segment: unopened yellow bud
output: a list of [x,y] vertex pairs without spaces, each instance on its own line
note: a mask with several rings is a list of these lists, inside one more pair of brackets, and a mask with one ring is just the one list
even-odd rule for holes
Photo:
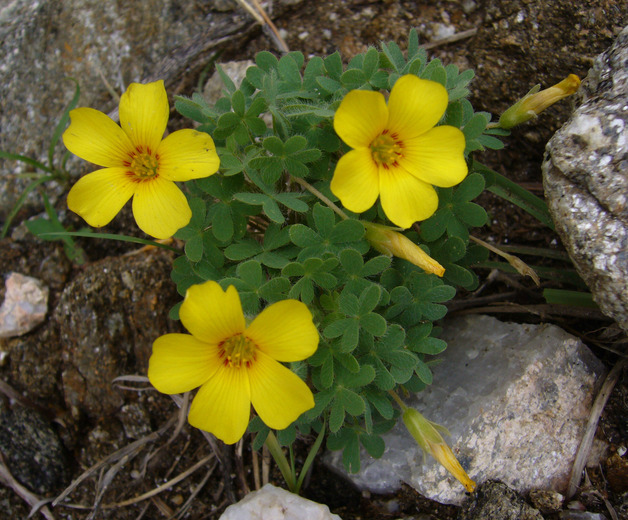
[[521,99],[502,114],[499,120],[499,126],[505,129],[509,129],[517,125],[525,122],[535,117],[544,110],[558,101],[573,94],[578,90],[580,83],[580,79],[575,74],[570,74],[567,78],[555,85],[540,92],[540,85],[536,85]]
[[451,474],[463,485],[468,492],[473,492],[476,486],[475,482],[469,477],[458,461],[450,448],[443,439],[438,430],[446,432],[446,429],[439,425],[428,420],[416,410],[411,408],[405,408],[402,417],[404,423],[407,429],[424,452],[429,453]]
[[437,261],[432,258],[420,247],[402,234],[389,227],[378,224],[363,222],[366,230],[365,237],[376,250],[388,256],[395,256],[406,260],[419,267],[428,273],[432,273],[442,277],[445,270]]

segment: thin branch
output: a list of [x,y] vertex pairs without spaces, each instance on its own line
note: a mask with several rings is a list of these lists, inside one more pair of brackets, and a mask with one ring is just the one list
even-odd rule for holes
[[431,49],[443,45],[456,42],[473,36],[478,32],[478,28],[471,28],[473,29],[466,30],[438,40],[433,42],[427,43],[419,46],[425,49]]
[[568,486],[566,499],[568,500],[575,495],[576,491],[591,448],[599,419],[612,391],[616,384],[623,370],[628,364],[628,358],[624,358],[617,362],[606,378],[593,404],[584,435],[577,453],[572,470],[570,480]]
[[32,508],[28,518],[33,516],[38,511],[48,520],[55,520],[55,518],[47,506],[43,505],[48,501],[42,500],[36,495],[17,482],[5,464],[4,461],[0,453],[0,483],[10,488],[17,494]]
[[313,186],[303,179],[296,177],[290,176],[291,180],[297,183],[321,200],[323,202],[343,219],[349,219],[348,215],[341,210],[340,208],[321,192]]

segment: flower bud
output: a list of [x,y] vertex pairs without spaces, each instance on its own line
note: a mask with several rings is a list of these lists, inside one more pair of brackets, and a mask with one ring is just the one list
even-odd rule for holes
[[425,453],[429,453],[463,485],[468,492],[473,492],[476,486],[475,482],[469,477],[458,461],[448,445],[444,441],[439,431],[448,432],[445,428],[428,420],[416,410],[411,408],[405,408],[402,417],[404,424],[419,446]]
[[432,258],[420,247],[402,234],[389,227],[378,224],[363,222],[366,230],[365,237],[374,249],[388,256],[395,256],[406,260],[419,267],[428,273],[432,273],[442,277],[445,270],[437,261]]
[[534,87],[521,99],[503,113],[499,120],[499,126],[504,129],[509,129],[517,125],[525,122],[535,117],[544,110],[553,104],[562,99],[571,95],[577,91],[580,84],[580,80],[575,74],[570,74],[567,78],[555,85],[540,92],[540,84]]

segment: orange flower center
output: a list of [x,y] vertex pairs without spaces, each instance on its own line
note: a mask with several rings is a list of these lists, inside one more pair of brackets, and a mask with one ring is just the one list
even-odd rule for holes
[[404,146],[402,141],[398,139],[398,135],[395,133],[390,134],[388,129],[386,129],[371,142],[369,146],[373,159],[377,164],[382,166],[387,169],[392,166],[398,166],[398,159],[403,156],[402,150]]
[[220,355],[224,364],[233,367],[238,368],[244,364],[248,366],[251,362],[255,360],[257,347],[250,339],[243,334],[238,334],[226,340],[219,345],[222,350]]

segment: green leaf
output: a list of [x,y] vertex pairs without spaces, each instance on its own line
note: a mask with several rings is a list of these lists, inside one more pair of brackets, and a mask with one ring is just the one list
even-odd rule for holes
[[358,370],[353,372],[351,371],[342,373],[342,384],[351,388],[360,388],[369,384],[374,380],[376,375],[375,370],[371,365],[364,365],[360,366],[354,356],[346,355],[348,357],[353,359],[357,365]]
[[185,246],[185,253],[191,262],[197,262],[201,260],[203,253],[203,239],[202,235],[198,234],[186,241]]
[[387,326],[387,322],[380,314],[374,313],[369,313],[360,317],[360,326],[365,330],[374,336],[381,336],[385,334]]
[[398,45],[394,42],[389,42],[388,44],[382,43],[381,47],[384,54],[390,63],[397,72],[401,72],[405,65],[406,61]]
[[269,198],[264,202],[262,207],[265,214],[274,222],[279,224],[283,223],[285,219],[279,207],[275,201]]
[[487,115],[487,113],[479,112],[474,114],[472,118],[468,121],[462,129],[466,140],[469,141],[476,138],[480,136],[486,127],[490,119]]
[[339,431],[342,426],[344,422],[345,416],[345,410],[341,400],[339,398],[335,398],[330,411],[329,424],[329,428],[331,433],[335,433]]
[[385,443],[381,436],[377,435],[361,434],[360,436],[360,440],[362,444],[370,455],[375,458],[379,458],[383,455],[385,448]]
[[358,88],[365,83],[367,79],[363,71],[358,69],[350,69],[343,73],[340,79],[342,85],[348,89],[354,89]]
[[364,60],[362,65],[362,69],[365,79],[370,79],[376,71],[379,65],[379,53],[374,47],[370,47],[364,56]]
[[233,236],[234,228],[231,210],[227,204],[219,203],[214,206],[215,210],[212,221],[212,232],[217,239],[224,242],[231,240]]
[[254,240],[247,240],[229,245],[224,251],[225,256],[229,259],[235,261],[243,260],[251,257],[261,252],[262,248],[260,244]]
[[359,307],[358,312],[361,316],[362,315],[371,311],[376,307],[379,302],[381,295],[381,289],[377,284],[373,284],[361,294],[358,303]]
[[258,67],[264,71],[269,72],[273,69],[277,69],[279,62],[276,57],[267,51],[261,51],[255,56],[255,60]]
[[433,376],[428,366],[423,362],[419,360],[417,367],[415,368],[415,372],[419,378],[422,382],[428,385],[432,384],[433,380]]
[[328,356],[321,366],[320,375],[320,379],[323,390],[331,387],[334,379],[334,360],[333,356]]
[[243,94],[240,90],[236,90],[231,97],[231,103],[234,111],[240,118],[244,117],[245,111],[245,99]]
[[293,57],[289,55],[285,55],[279,60],[278,69],[280,76],[291,86],[289,87],[298,89],[301,85],[301,76],[299,71],[300,67],[295,61]]
[[471,201],[482,193],[486,184],[483,176],[478,173],[470,173],[464,180],[455,190],[453,196],[453,202],[457,204],[459,203]]
[[384,419],[391,419],[394,413],[394,409],[387,395],[370,388],[370,389],[365,390],[364,394],[369,403],[373,405]]
[[316,79],[318,85],[325,91],[329,94],[333,94],[343,88],[340,82],[330,78],[321,76]]
[[331,78],[339,79],[343,71],[342,60],[340,55],[337,51],[332,54],[324,59],[325,68]]
[[360,415],[364,413],[365,407],[365,403],[361,396],[349,389],[345,388],[342,388],[338,391],[336,399],[341,401],[346,412],[350,413],[351,415],[356,416]]

